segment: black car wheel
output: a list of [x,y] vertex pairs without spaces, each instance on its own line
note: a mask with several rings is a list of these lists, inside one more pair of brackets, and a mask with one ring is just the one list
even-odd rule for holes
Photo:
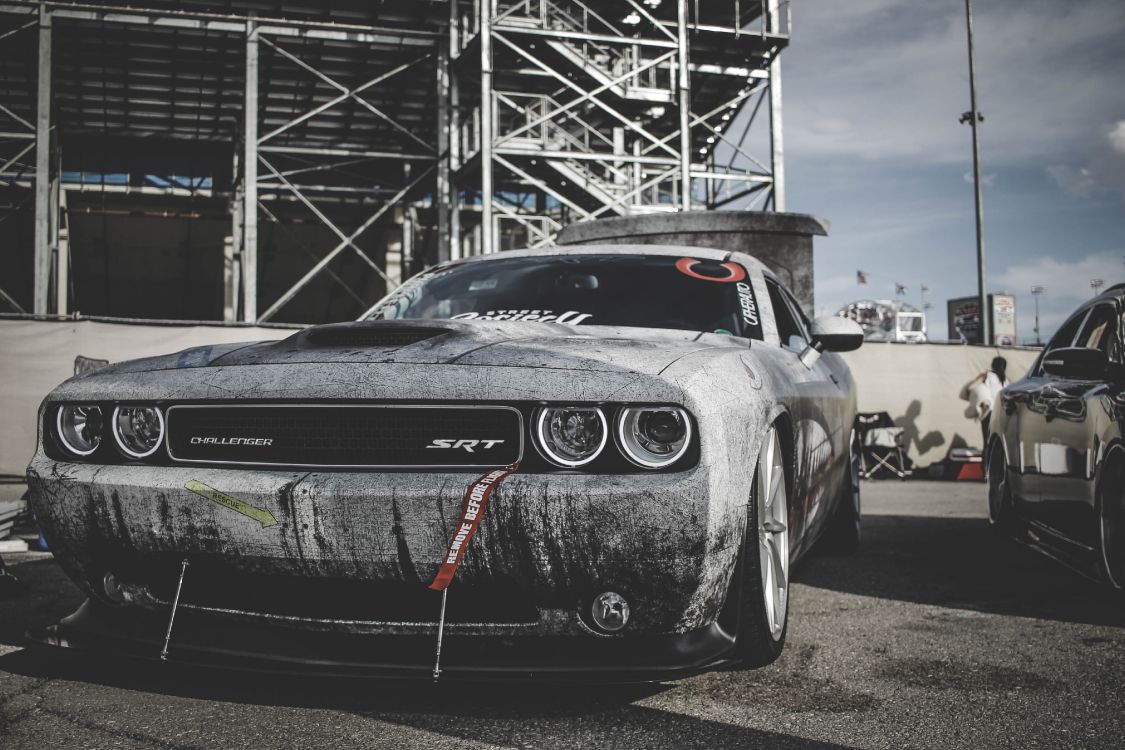
[[1099,524],[1100,555],[1102,571],[1110,585],[1119,590],[1125,587],[1125,450],[1117,447],[1110,451],[1102,463],[1097,485],[1097,504]]
[[1014,512],[1009,480],[1007,463],[1003,445],[998,441],[994,441],[989,451],[988,468],[988,501],[989,523],[994,533],[1000,536],[1007,536],[1012,533],[1013,517]]
[[771,427],[762,444],[752,488],[745,536],[740,556],[739,577],[741,581],[735,650],[741,662],[748,667],[764,666],[776,660],[782,652],[787,630],[789,586],[788,486],[785,469],[784,452],[776,427]]
[[857,550],[861,536],[861,498],[860,475],[860,455],[857,437],[853,429],[849,444],[849,460],[847,469],[848,473],[839,491],[835,509],[822,538],[819,544],[819,551],[831,554],[852,554]]

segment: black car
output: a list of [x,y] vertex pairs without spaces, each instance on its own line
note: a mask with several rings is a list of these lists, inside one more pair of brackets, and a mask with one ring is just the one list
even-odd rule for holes
[[1119,284],[1080,307],[1060,328],[1023,379],[1002,389],[993,408],[987,454],[990,523],[1000,533],[1014,537],[1087,575],[1107,581],[1116,590],[1125,586],[1125,445],[1122,438],[1125,421],[1125,346],[1122,314],[1125,309],[1125,284]]

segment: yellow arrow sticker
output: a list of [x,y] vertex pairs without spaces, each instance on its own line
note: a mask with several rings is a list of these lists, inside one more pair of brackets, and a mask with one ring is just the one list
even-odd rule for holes
[[276,518],[267,510],[255,507],[193,479],[186,483],[185,488],[198,495],[261,523],[263,529],[277,524]]

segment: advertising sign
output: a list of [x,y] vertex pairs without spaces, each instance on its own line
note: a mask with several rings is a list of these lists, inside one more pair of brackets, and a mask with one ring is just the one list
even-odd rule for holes
[[947,301],[948,338],[953,341],[963,341],[967,343],[981,343],[981,321],[979,301],[977,297],[965,297]]
[[1000,293],[989,295],[992,311],[992,323],[991,330],[994,346],[1013,346],[1017,344],[1016,312],[1015,296]]
[[[982,343],[981,319],[979,301],[976,296],[948,300],[947,305],[948,335],[950,340],[976,344]],[[1017,344],[1016,307],[1014,295],[999,293],[988,295],[992,340],[994,346],[1012,346]]]

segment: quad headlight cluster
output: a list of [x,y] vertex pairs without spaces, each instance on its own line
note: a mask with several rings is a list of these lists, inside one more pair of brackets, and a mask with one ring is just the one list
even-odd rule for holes
[[88,457],[95,453],[106,439],[108,432],[121,455],[128,459],[142,459],[153,455],[163,443],[165,436],[165,421],[161,410],[157,406],[139,405],[116,405],[108,416],[102,405],[90,404],[67,404],[58,407],[55,422],[55,436],[60,447],[73,457]]
[[[690,418],[684,409],[672,406],[626,406],[618,409],[612,420],[615,441],[624,457],[636,466],[653,470],[669,467],[683,457],[691,445],[692,427]],[[610,422],[601,406],[540,406],[533,421],[533,442],[543,457],[553,464],[566,468],[576,468],[591,463],[603,453],[610,438]]]
[[[565,470],[587,468],[596,472],[620,471],[625,461],[644,470],[660,470],[672,467],[685,457],[693,445],[693,423],[685,408],[666,405],[604,405],[525,405],[533,445],[547,464]],[[155,460],[166,439],[166,417],[159,406],[148,404],[60,404],[48,421],[58,450],[65,458],[112,461],[113,452],[126,461]],[[597,461],[604,455],[607,461]]]

